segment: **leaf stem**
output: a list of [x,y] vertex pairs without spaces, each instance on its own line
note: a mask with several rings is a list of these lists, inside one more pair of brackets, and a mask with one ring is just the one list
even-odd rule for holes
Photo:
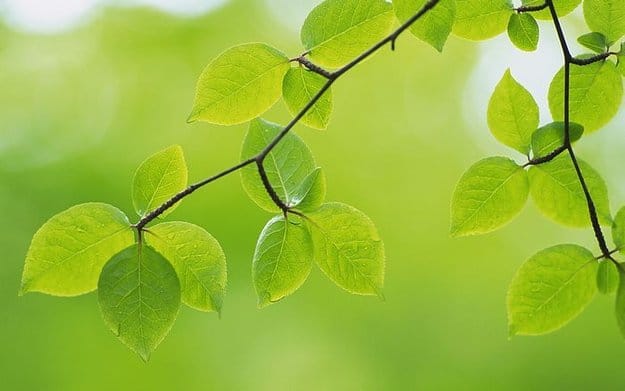
[[523,6],[516,8],[515,9],[516,12],[520,14],[520,13],[537,12],[545,9],[549,6],[548,5],[545,1],[545,3],[539,5],[529,6]]

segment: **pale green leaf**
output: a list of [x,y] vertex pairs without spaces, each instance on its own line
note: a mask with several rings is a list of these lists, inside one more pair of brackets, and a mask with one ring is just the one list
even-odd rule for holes
[[495,90],[490,100],[488,108],[488,124],[491,131],[495,138],[505,145],[515,149],[522,153],[527,155],[529,153],[532,134],[539,125],[539,109],[537,104],[531,94],[520,84],[514,79],[509,70],[507,70]]
[[512,43],[518,48],[524,51],[534,51],[538,48],[539,34],[539,28],[535,19],[529,13],[517,14],[516,13],[511,15],[508,25],[508,35]]
[[[175,195],[186,188],[188,181],[188,172],[182,148],[176,145],[168,148],[153,155],[144,161],[137,170],[134,176],[132,190],[132,197],[134,206],[136,211],[140,216],[144,216],[158,207]],[[175,205],[160,216],[165,216],[175,209]]]
[[[529,172],[531,195],[536,205],[543,214],[557,222],[571,227],[587,227],[591,225],[586,198],[574,167],[568,155],[561,155],[550,162],[532,167]],[[596,207],[599,219],[602,224],[611,224],[611,218],[607,187],[599,173],[586,163],[580,160],[579,164]]]
[[180,284],[174,268],[163,256],[148,246],[133,245],[113,257],[104,267],[98,283],[98,298],[105,324],[119,339],[145,361],[149,360],[151,354],[167,335],[175,320],[180,306]]
[[[301,138],[290,131],[281,141],[267,156],[264,161],[264,165],[268,178],[274,189],[284,203],[288,205],[293,204],[293,199],[302,182],[315,170],[316,166],[312,154]],[[243,160],[256,155],[268,145],[278,134],[282,130],[281,126],[266,121],[262,119],[252,121],[244,141],[241,156]],[[260,178],[256,165],[249,165],[241,170],[242,185],[249,197],[260,207],[270,212],[281,212],[270,198]]]
[[451,211],[452,216],[451,231],[451,236],[462,236],[487,233],[495,230],[505,225],[518,215],[526,203],[529,191],[529,185],[526,171],[512,160],[502,157],[491,157],[483,160],[470,167],[457,184],[453,197]]
[[317,210],[309,215],[308,225],[312,234],[315,256],[315,260],[323,272],[340,287],[351,293],[365,295],[374,295],[383,296],[381,291],[384,281],[385,256],[383,243],[373,223],[365,214],[350,206],[339,203],[326,203]]
[[[325,77],[300,67],[289,69],[285,76],[283,84],[283,96],[289,112],[293,115],[297,115],[318,93],[328,81]],[[309,111],[299,120],[304,124],[312,128],[321,130],[326,129],[329,122],[333,106],[333,102],[331,90],[327,90]]]
[[274,48],[262,43],[252,43],[233,47],[221,54],[206,67],[198,80],[195,100],[193,106],[192,112],[189,117],[189,122],[204,121],[211,123],[225,125],[232,125],[246,122],[262,114],[274,105],[280,98],[282,91],[282,81],[286,73],[290,68],[288,57]]
[[614,264],[614,263],[608,260],[605,260],[600,262],[597,273],[597,286],[600,293],[605,294],[610,294],[615,292],[618,288],[620,278],[618,270]]
[[325,200],[326,192],[326,181],[325,176],[321,168],[317,168],[310,174],[304,180],[294,193],[289,206],[301,210],[305,212],[309,211],[313,211],[319,208]]
[[59,296],[76,296],[96,290],[98,278],[103,266],[112,256],[130,245],[134,242],[134,236],[127,218],[124,213],[112,206],[100,203],[89,203],[75,206],[51,218],[35,233],[26,257],[20,293],[39,292]]
[[304,22],[301,32],[301,40],[311,59],[317,64],[324,67],[337,68],[345,65],[388,34],[392,28],[394,17],[391,4],[383,0],[326,0],[313,9]]
[[612,227],[612,238],[615,245],[621,252],[625,253],[625,207],[622,207],[617,213],[614,219]]
[[522,265],[514,278],[508,291],[507,304],[510,335],[536,335],[545,334],[559,329],[580,314],[593,298],[597,290],[596,277],[598,264],[591,252],[584,248],[576,245],[559,245],[539,252]]
[[[456,7],[456,0],[441,0],[436,6],[425,14],[410,27],[410,31],[418,38],[431,45],[441,53],[444,46],[452,30],[455,21]],[[426,4],[426,0],[393,0],[393,5],[397,16],[400,21],[405,22],[415,15]]]
[[590,32],[592,33],[585,34],[577,38],[579,44],[597,53],[602,53],[606,51],[608,44],[606,37],[602,34],[597,32]]
[[602,33],[607,38],[607,42],[611,43],[615,42],[625,35],[625,0],[585,0],[583,3],[583,8],[585,20],[592,31],[596,31]]
[[[581,4],[582,0],[553,0],[554,6],[557,14],[560,18],[569,14],[576,8]],[[536,19],[547,20],[551,20],[552,18],[549,8],[546,8],[537,12],[532,12],[532,14]],[[522,0],[522,4],[528,6],[536,6],[544,4],[546,0]]]
[[513,11],[511,5],[508,0],[456,0],[456,21],[453,27],[453,33],[460,37],[472,40],[483,40],[495,37],[506,30],[509,18]]
[[[609,122],[617,113],[622,100],[623,92],[622,80],[613,63],[609,61],[605,61],[583,66],[571,65],[570,110],[571,120],[584,126],[587,133],[597,130]],[[549,104],[552,116],[557,121],[563,120],[564,114],[564,71],[562,68],[554,77],[549,90]]]
[[223,251],[216,239],[202,228],[186,222],[167,222],[150,227],[145,237],[148,243],[171,262],[179,277],[180,282],[182,302],[195,309],[202,311],[212,311],[221,312],[227,281],[227,274],[226,259]]
[[261,308],[278,301],[292,294],[300,288],[306,280],[311,270],[313,262],[313,247],[311,237],[306,225],[301,221],[292,217],[287,222],[283,216],[277,216],[268,222],[261,233],[257,243],[253,261],[253,279],[258,298],[258,304]]
[[[545,156],[556,150],[564,145],[565,133],[563,122],[554,122],[537,129],[532,135],[532,150],[534,158]],[[584,129],[581,125],[574,123],[569,123],[570,141],[574,142],[580,139],[583,135]]]
[[617,70],[621,76],[625,77],[625,42],[621,43],[620,51],[618,52],[617,59],[617,67],[616,65]]

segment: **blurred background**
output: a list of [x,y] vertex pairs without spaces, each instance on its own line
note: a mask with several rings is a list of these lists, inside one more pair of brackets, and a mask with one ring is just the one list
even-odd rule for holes
[[[544,390],[624,389],[625,344],[615,324],[611,297],[597,297],[585,312],[565,328],[548,336],[508,338],[505,302],[506,287],[521,263],[539,249],[571,241],[595,248],[591,231],[561,228],[541,217],[531,203],[516,221],[495,234],[465,239],[449,239],[449,205],[455,183],[471,163],[490,155],[520,156],[497,145],[487,129],[485,115],[489,95],[509,65],[515,77],[535,94],[543,108],[543,122],[550,122],[545,100],[548,83],[562,61],[551,25],[541,24],[541,46],[536,54],[517,53],[505,36],[479,44],[451,38],[443,55],[406,34],[394,53],[384,50],[335,85],[335,114],[325,133],[298,126],[295,131],[307,140],[329,180],[329,199],[348,203],[366,212],[377,224],[387,248],[386,301],[346,294],[315,270],[300,292],[278,304],[258,311],[251,278],[251,264],[256,238],[269,216],[246,199],[236,174],[212,185],[190,198],[168,218],[198,223],[219,239],[228,257],[229,285],[222,318],[182,308],[173,330],[146,365],[103,326],[95,294],[69,299],[33,294],[17,298],[24,257],[33,233],[51,216],[75,204],[91,201],[108,202],[131,214],[130,183],[135,167],[149,155],[172,144],[183,145],[193,181],[235,164],[246,128],[185,124],[199,73],[212,58],[229,46],[250,41],[266,41],[292,56],[301,53],[297,29],[317,0],[114,0],[0,0],[0,214],[3,223],[0,227],[0,388],[8,390],[204,389],[237,390],[366,390],[459,389]],[[614,209],[625,203],[623,113],[605,129],[586,138],[579,146],[580,156],[602,171],[609,185]],[[565,18],[570,41],[585,28],[579,14]],[[280,102],[265,117],[284,124],[290,118]]]

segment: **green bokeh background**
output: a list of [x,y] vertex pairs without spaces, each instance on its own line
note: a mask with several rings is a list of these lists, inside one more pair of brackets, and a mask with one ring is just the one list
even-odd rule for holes
[[[34,231],[52,215],[77,203],[96,201],[111,203],[131,214],[130,183],[135,167],[147,156],[174,143],[184,147],[193,181],[236,163],[245,128],[184,124],[193,97],[196,78],[207,62],[226,47],[249,41],[266,41],[293,56],[301,51],[296,34],[278,23],[261,2],[238,0],[209,14],[183,20],[148,8],[106,8],[95,19],[71,32],[48,36],[28,35],[0,27],[0,249],[0,388],[6,390],[214,389],[227,390],[364,390],[459,389],[544,390],[624,389],[625,346],[615,324],[611,297],[597,297],[585,313],[562,330],[544,337],[508,339],[505,306],[506,287],[521,262],[543,247],[572,241],[594,247],[591,232],[561,228],[539,216],[531,202],[518,220],[497,233],[475,238],[448,238],[449,206],[454,184],[468,165],[488,154],[511,153],[490,141],[486,123],[466,123],[461,115],[467,103],[463,90],[478,56],[475,44],[452,38],[443,56],[408,36],[402,38],[395,53],[386,50],[351,73],[335,87],[335,112],[329,129],[324,133],[297,126],[296,131],[308,142],[328,177],[329,199],[346,202],[366,212],[376,222],[387,249],[386,301],[344,293],[316,269],[300,291],[278,304],[258,311],[251,279],[251,261],[256,238],[269,216],[245,197],[236,174],[214,184],[190,198],[167,219],[198,223],[220,240],[228,258],[229,285],[222,318],[183,308],[172,331],[147,365],[115,339],[102,322],[95,293],[71,299],[32,294],[17,298],[24,256]],[[581,155],[603,170],[611,185],[622,179],[623,153],[604,147],[623,135],[616,123],[581,146]],[[269,120],[286,122],[289,117],[282,102],[266,115]],[[616,196],[612,200],[615,206],[625,201]],[[608,163],[597,156],[612,156]]]

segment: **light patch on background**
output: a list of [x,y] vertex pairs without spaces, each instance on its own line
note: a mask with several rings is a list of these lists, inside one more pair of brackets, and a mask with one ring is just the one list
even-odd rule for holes
[[284,26],[293,31],[298,33],[306,18],[306,17],[315,6],[320,3],[320,0],[265,0],[266,5],[276,20],[280,21]]

